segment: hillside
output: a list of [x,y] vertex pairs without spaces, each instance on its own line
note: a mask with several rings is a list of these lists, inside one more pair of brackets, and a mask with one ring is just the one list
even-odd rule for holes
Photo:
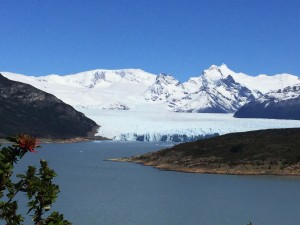
[[263,174],[284,175],[300,175],[300,128],[293,129],[276,129],[255,131],[240,133],[235,133],[189,143],[180,144],[170,148],[161,150],[156,152],[128,158],[120,159],[118,161],[136,162],[162,169],[186,172],[203,173],[230,174],[263,175]]
[[31,85],[9,80],[0,74],[0,138],[20,133],[24,133],[43,138],[69,138],[93,136],[99,126],[92,120],[86,117],[84,114],[77,111],[71,106],[65,103],[54,96],[31,86]]

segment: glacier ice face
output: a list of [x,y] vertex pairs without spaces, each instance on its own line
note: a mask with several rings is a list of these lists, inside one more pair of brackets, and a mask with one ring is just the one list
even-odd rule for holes
[[99,135],[108,137],[114,140],[139,141],[170,141],[175,139],[173,138],[183,139],[183,141],[187,141],[213,134],[223,134],[235,132],[241,132],[262,129],[279,128],[300,127],[300,120],[285,120],[263,119],[246,119],[234,118],[232,114],[198,113],[176,113],[161,109],[157,111],[155,108],[145,107],[143,111],[110,111],[104,110],[100,111],[95,109],[85,109],[84,113],[92,119],[100,124]]

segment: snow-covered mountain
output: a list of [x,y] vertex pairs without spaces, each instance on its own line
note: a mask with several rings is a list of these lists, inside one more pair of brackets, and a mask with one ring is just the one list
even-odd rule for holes
[[246,87],[256,93],[258,93],[259,98],[259,92],[263,94],[290,86],[292,86],[300,82],[300,78],[297,76],[285,73],[281,74],[269,75],[261,74],[256,76],[252,76],[239,72],[235,72],[230,69],[224,64],[220,66],[213,65],[208,69],[203,72],[207,72],[212,79],[217,80],[221,78],[221,74],[226,77],[230,74],[236,82]]
[[246,103],[254,100],[260,97],[265,93],[278,88],[283,88],[289,85],[294,84],[300,81],[298,77],[296,76],[286,74],[271,76],[261,75],[254,77],[241,73],[237,73],[231,70],[224,64],[220,66],[213,65],[208,69],[203,72],[201,76],[190,78],[186,83],[181,83],[170,75],[160,74],[156,79],[155,83],[148,88],[144,94],[145,99],[148,101],[164,103],[169,109],[169,110],[177,112],[226,113],[233,113]]
[[147,89],[143,95],[144,97],[147,101],[160,102],[171,101],[174,99],[180,99],[184,97],[186,93],[184,86],[177,80],[175,78],[170,75],[165,74],[161,73],[156,78],[155,82]]
[[159,74],[156,78],[155,82],[143,93],[143,95],[146,101],[160,104],[164,104],[170,111],[175,111],[179,104],[181,104],[182,100],[188,95],[188,93],[183,84],[170,75],[164,74]]
[[[191,79],[187,82],[182,84],[170,75],[161,74],[156,77],[156,81],[148,88],[144,94],[144,96],[147,101],[158,102],[165,102],[166,106],[172,111],[179,112],[197,112],[220,113],[234,112],[245,103],[255,99],[255,98],[251,90],[240,84],[235,82],[231,75],[226,76],[222,74],[222,71],[215,67],[212,67],[208,70],[204,71],[203,75],[197,79]],[[210,72],[214,73],[216,68],[219,77],[212,76]]]
[[235,117],[242,118],[259,118],[282,119],[295,119],[300,120],[300,83],[293,86],[289,86],[285,88],[270,92],[257,99],[250,102],[241,107],[234,115]]
[[[199,80],[200,85],[198,85],[199,88],[195,91],[190,93],[183,99],[182,104],[177,107],[174,111],[185,112],[196,112],[219,113],[229,113],[234,112],[241,107],[245,103],[255,99],[254,93],[246,87],[238,83],[233,79],[231,75],[219,77],[221,78],[217,80],[210,79],[212,78],[205,73]],[[191,86],[191,80],[184,85]]]
[[278,88],[282,88],[300,82],[299,77],[293,75],[283,74],[272,76],[261,75],[254,77],[241,73],[237,73],[231,70],[224,64],[220,66],[212,65],[209,69],[205,70],[200,77],[193,77],[183,84],[188,93],[181,105],[179,105],[175,111],[194,112],[233,113],[246,103],[254,100],[260,97],[265,93]]
[[[162,74],[156,75],[137,69],[109,70],[94,70],[65,76],[53,75],[38,77],[28,76],[6,72],[1,73],[7,78],[29,84],[37,88],[52,94],[61,99],[97,122],[101,127],[99,131],[100,135],[118,140],[171,140],[180,137],[184,140],[190,140],[194,138],[217,133],[221,134],[231,132],[245,131],[258,129],[292,127],[300,127],[300,121],[276,121],[233,118],[231,113],[221,115],[189,112],[206,112],[233,113],[246,103],[264,96],[268,93],[281,89],[294,86],[300,82],[299,77],[287,74],[280,74],[272,76],[260,75],[255,77],[232,71],[224,64],[220,66],[214,65],[203,71],[201,75],[194,77],[183,83],[180,82],[170,75]],[[291,94],[284,94],[289,99]]]

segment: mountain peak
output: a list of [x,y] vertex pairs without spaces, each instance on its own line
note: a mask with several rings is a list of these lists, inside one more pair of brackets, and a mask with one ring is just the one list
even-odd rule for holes
[[159,73],[158,77],[170,77],[172,76],[166,73]]
[[213,64],[214,65],[211,65],[208,69],[209,71],[218,69],[219,67],[218,66]]
[[221,69],[227,69],[228,70],[229,69],[227,65],[223,63],[222,62],[221,66],[218,67]]
[[219,66],[218,65],[214,65],[214,64],[209,67],[208,70],[228,70],[229,69],[227,65],[223,63]]
[[177,80],[172,76],[168,74],[164,73],[160,73],[156,78],[156,83],[165,84],[165,85],[172,84],[179,85],[180,82]]
[[216,81],[222,79],[223,79],[227,76],[224,76],[224,75],[220,69],[221,68],[215,65],[212,65],[212,66],[208,68],[210,69],[204,70],[203,74],[204,78],[208,79],[209,80]]
[[215,65],[211,65],[207,70],[204,70],[203,75],[206,79],[208,79],[212,81],[218,81],[218,80],[226,78],[229,74],[230,75],[236,74],[236,73],[229,69],[226,64],[225,65],[224,63],[219,66]]

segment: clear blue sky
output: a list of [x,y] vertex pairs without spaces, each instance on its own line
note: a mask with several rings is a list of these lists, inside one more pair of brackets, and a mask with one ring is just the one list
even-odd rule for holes
[[300,76],[300,0],[96,0],[53,0],[49,1],[33,0],[22,1],[18,0],[0,0],[0,71],[7,71],[21,73],[29,75],[67,74],[95,69],[139,68],[156,74],[162,72],[168,73],[183,81],[192,75],[199,75],[203,70],[211,65],[225,63],[235,71],[255,75],[261,73],[272,74],[286,72]]

